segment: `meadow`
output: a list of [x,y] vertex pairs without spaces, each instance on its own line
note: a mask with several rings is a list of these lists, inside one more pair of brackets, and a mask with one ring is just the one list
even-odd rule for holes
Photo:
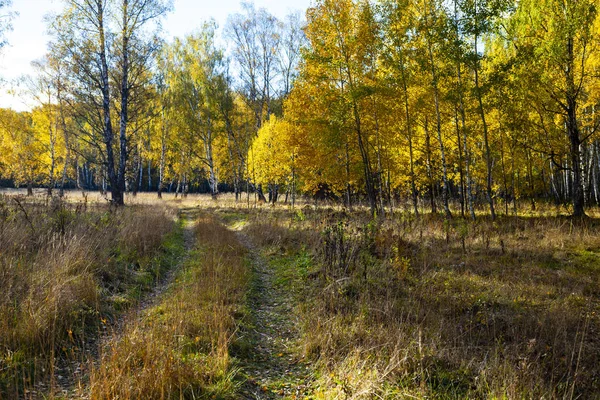
[[[600,113],[600,14],[597,0],[444,1],[440,0],[259,0],[239,3],[159,0],[63,0],[28,8],[25,1],[0,0],[0,56],[1,91],[7,95],[0,115],[0,399],[600,399]],[[27,19],[29,10],[48,14],[37,22]],[[1,75],[17,65],[14,80]],[[17,61],[10,58],[17,49],[26,50]]]
[[182,199],[168,194],[159,202],[152,193],[127,198],[128,207],[112,208],[96,193],[70,192],[63,200],[5,192],[0,199],[1,286],[0,313],[0,398],[90,398],[94,399],[257,398],[367,399],[372,398],[508,398],[597,398],[600,394],[600,227],[594,209],[585,220],[569,218],[552,205],[521,211],[520,216],[500,215],[494,222],[482,212],[475,221],[424,214],[418,217],[401,207],[383,217],[372,217],[367,208],[344,209],[338,205],[301,200],[295,206],[237,202],[230,196],[189,195]]

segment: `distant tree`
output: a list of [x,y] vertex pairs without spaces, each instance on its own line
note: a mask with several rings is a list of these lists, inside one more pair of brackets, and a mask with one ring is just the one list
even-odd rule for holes
[[299,12],[288,14],[281,25],[280,44],[277,58],[278,66],[278,70],[282,80],[281,96],[286,97],[292,89],[293,83],[297,76],[297,68],[301,58],[301,49],[306,43],[306,38],[303,31],[305,23]]
[[[272,116],[269,121],[265,122],[259,131],[257,136],[253,142],[249,154],[250,154],[249,163],[255,166],[253,173],[253,178],[256,183],[270,186],[274,188],[271,192],[271,202],[275,203],[277,200],[279,186],[286,185],[293,190],[295,166],[295,161],[297,157],[297,149],[293,141],[293,128],[288,121],[279,119],[275,116]],[[294,198],[293,192],[291,197]]]
[[264,118],[269,116],[271,111],[272,91],[276,76],[277,59],[280,43],[280,22],[265,9],[256,9],[252,3],[242,3],[244,13],[237,13],[230,16],[225,29],[225,36],[232,41],[233,58],[239,67],[241,88],[249,104],[254,111],[255,115],[256,131],[260,128]]
[[[147,100],[143,89],[149,84],[151,76],[150,70],[159,42],[148,28],[150,24],[164,15],[170,10],[171,6],[168,1],[158,0],[120,0],[115,12],[118,19],[118,32],[114,52],[117,56],[119,104],[119,141],[120,145],[117,184],[121,197],[116,199],[118,204],[123,204],[122,193],[126,190],[125,179],[129,149],[128,148],[129,135],[128,126],[132,120],[131,109],[134,102]],[[139,129],[139,117],[145,115],[142,113],[137,115]]]
[[28,195],[33,195],[33,185],[44,174],[45,164],[42,159],[45,152],[43,143],[38,139],[35,131],[32,125],[31,113],[20,113],[7,109],[0,109],[0,163],[3,167],[3,176],[12,178],[17,186],[26,183]]
[[[216,172],[214,144],[222,129],[219,129],[221,112],[219,102],[223,95],[219,94],[219,90],[226,90],[222,84],[225,67],[222,51],[216,47],[214,40],[215,30],[215,23],[206,23],[198,34],[188,36],[182,41],[176,40],[173,46],[172,55],[174,59],[172,64],[174,69],[170,85],[173,104],[182,122],[181,126],[188,138],[189,151],[206,166],[211,194],[214,196],[218,194],[218,178]],[[198,149],[194,142],[199,137],[203,147]]]
[[[547,137],[554,128],[563,131],[566,141],[562,141],[562,145],[568,148],[568,166],[563,166],[557,159],[558,152],[553,145],[549,152],[553,163],[560,168],[567,168],[572,174],[571,200],[573,208],[573,216],[584,216],[585,201],[582,148],[597,132],[600,124],[595,117],[594,107],[598,99],[593,96],[597,82],[597,64],[600,57],[600,35],[598,29],[599,23],[597,3],[591,0],[575,1],[542,0],[537,1],[528,0],[520,2],[509,26],[511,45],[516,47],[518,56],[525,66],[521,77],[531,90],[532,103],[539,106],[541,120],[537,124],[542,130],[542,134]],[[586,115],[588,111],[586,105],[591,105],[590,117]]]
[[[95,147],[101,154],[110,185],[112,200],[117,205],[124,204],[125,179],[129,153],[128,144],[132,130],[129,126],[131,119],[131,106],[144,92],[144,86],[149,84],[149,70],[158,42],[151,33],[158,26],[154,23],[170,9],[169,3],[158,0],[122,0],[115,4],[100,0],[66,0],[66,6],[63,13],[50,22],[55,39],[51,46],[64,55],[71,82],[68,86],[73,99],[72,110],[77,111],[80,129],[79,134],[85,141]],[[113,128],[112,105],[118,103],[119,127],[118,141]],[[116,21],[117,32],[110,31],[110,19]]]

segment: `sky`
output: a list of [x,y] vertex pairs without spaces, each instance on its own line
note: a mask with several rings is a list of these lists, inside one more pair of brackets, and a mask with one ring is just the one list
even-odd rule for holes
[[[43,18],[50,13],[60,11],[63,5],[62,0],[14,0],[11,10],[20,13],[13,21],[13,30],[5,34],[9,44],[3,49],[0,55],[0,76],[4,81],[0,87],[0,108],[12,108],[18,111],[29,110],[33,104],[25,96],[11,93],[15,87],[11,82],[24,75],[32,74],[31,62],[42,58],[46,51],[46,46],[50,38],[46,33],[46,24]],[[202,22],[211,18],[215,19],[220,27],[225,25],[228,15],[241,11],[240,0],[174,0],[174,9],[166,18],[163,23],[164,37],[182,36],[197,30]],[[281,18],[293,11],[299,10],[303,13],[311,4],[311,0],[254,0],[254,4],[258,8],[264,7],[277,17]]]

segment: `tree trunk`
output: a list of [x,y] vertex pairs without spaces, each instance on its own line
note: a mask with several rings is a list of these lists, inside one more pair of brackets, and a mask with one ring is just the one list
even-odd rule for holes
[[68,167],[70,160],[70,150],[71,152],[70,139],[69,134],[67,130],[66,123],[64,115],[62,102],[60,88],[60,84],[58,91],[59,111],[63,133],[65,144],[65,156],[63,164],[61,183],[59,195],[60,197],[64,197],[64,189],[66,181],[68,171]]
[[47,191],[47,196],[52,196],[52,192],[55,184],[54,173],[55,175],[56,159],[56,128],[54,131],[52,128],[52,116],[50,113],[50,106],[51,108],[50,99],[50,91],[49,93],[48,105],[49,119],[49,129],[50,151],[50,156],[51,160],[49,172],[49,179]]
[[256,189],[257,194],[258,196],[259,202],[264,203],[268,202],[267,201],[264,195],[262,188],[262,184],[259,184]]
[[175,198],[177,198],[179,193],[180,193],[181,185],[182,178],[180,177],[177,182],[177,184],[175,192]]
[[363,134],[361,124],[361,120],[358,109],[358,106],[355,101],[353,105],[353,110],[355,122],[355,131],[357,135],[358,143],[363,165],[363,168],[365,179],[367,195],[369,200],[371,214],[374,215],[377,213],[377,202],[375,190],[373,182],[373,175],[371,169],[367,146],[363,138]]
[[120,112],[119,143],[120,145],[119,158],[118,179],[117,183],[120,193],[120,197],[116,203],[120,206],[124,204],[123,194],[126,188],[125,177],[127,162],[127,131],[128,117],[129,95],[129,43],[130,35],[128,23],[129,15],[128,0],[122,0],[122,45],[121,49],[122,53],[120,92],[121,97]]
[[351,188],[350,179],[350,165],[349,146],[348,141],[346,138],[345,147],[345,161],[346,183],[346,204],[349,210],[353,209],[352,208]]
[[437,211],[435,200],[434,187],[434,181],[432,168],[431,163],[431,151],[430,138],[428,124],[428,118],[429,117],[425,116],[425,140],[426,160],[426,164],[429,184],[431,211],[434,215]]
[[413,136],[412,135],[412,122],[410,113],[408,88],[406,76],[404,55],[402,51],[401,54],[400,63],[403,92],[406,123],[405,125],[406,135],[408,141],[409,149],[410,177],[411,185],[411,194],[415,215],[419,216],[417,192],[415,180],[414,161]]
[[189,182],[187,174],[188,173],[184,174],[182,188],[182,197],[186,199],[189,192]]
[[271,199],[270,199],[272,204],[274,205],[277,202],[279,193],[279,186],[278,184],[274,184],[272,185],[271,186],[270,195]]
[[567,43],[567,67],[565,71],[566,89],[566,96],[567,115],[566,122],[567,134],[569,139],[572,176],[572,187],[571,194],[574,217],[580,217],[585,216],[584,203],[585,202],[581,166],[581,160],[580,147],[582,143],[579,130],[577,118],[577,95],[578,91],[575,84],[573,75],[574,73],[574,48],[573,38],[568,38]]
[[152,185],[151,166],[151,162],[149,158],[147,161],[147,166],[148,182],[148,186],[147,190],[150,191],[152,190]]
[[458,109],[455,107],[455,126],[457,138],[457,143],[459,159],[458,158],[459,181],[459,196],[461,213],[461,217],[465,219],[465,188],[464,181],[463,160],[463,156],[461,140],[461,135],[459,123],[458,113]]
[[[491,219],[495,220],[496,216],[494,206],[492,187],[493,182],[492,171],[492,158],[488,135],[488,129],[482,98],[481,90],[479,82],[479,64],[477,59],[474,66],[475,85],[478,104],[478,108],[482,122],[483,128],[483,133],[485,152],[487,173],[486,186],[486,194],[490,209]],[[477,36],[475,36],[474,47],[477,56]]]
[[[377,182],[378,190],[379,206],[382,218],[385,216],[384,198],[383,189],[383,170],[381,158],[381,151],[380,132],[378,116],[376,111],[375,111],[374,116],[376,139],[376,145],[377,167]],[[373,109],[377,111],[377,106],[373,98]]]
[[598,153],[598,142],[594,140],[593,145],[595,150],[594,152],[596,160],[593,164],[594,165],[593,170],[593,189],[595,204],[598,205],[600,204],[600,191],[598,185],[599,176],[598,169],[600,168],[600,164],[597,159],[600,155]]
[[216,197],[218,193],[218,185],[217,178],[215,172],[212,143],[212,133],[209,129],[205,145],[206,156],[206,160],[208,164],[209,168],[209,184],[211,192],[211,197]]
[[529,149],[526,149],[527,165],[528,170],[529,195],[531,203],[532,211],[536,211],[536,205],[534,196],[534,192],[535,188],[534,189],[533,173],[533,169],[531,157],[531,153]]
[[513,142],[511,145],[511,184],[513,203],[513,207],[514,215],[516,216],[518,215],[517,202],[517,196],[515,184],[515,148],[516,144],[513,137]]
[[81,171],[79,163],[79,158],[76,154],[75,164],[76,174],[76,187],[79,191],[80,190],[82,189],[81,180]]
[[106,159],[105,164],[110,182],[112,198],[113,203],[119,205],[123,204],[123,193],[118,184],[117,174],[115,173],[115,169],[113,147],[113,141],[114,137],[111,119],[111,108],[110,93],[108,65],[106,55],[106,43],[104,25],[104,5],[106,3],[102,0],[96,0],[98,19],[98,27],[100,38],[100,60],[101,58],[100,72],[102,95],[102,108],[104,123],[103,130],[104,142],[106,153]]
[[509,214],[508,198],[508,184],[506,172],[505,160],[504,137],[504,133],[501,127],[500,137],[501,141],[500,145],[501,155],[501,163],[504,193],[505,216]]
[[292,208],[293,210],[295,206],[296,196],[296,182],[295,169],[296,168],[292,167],[292,177],[291,196],[291,202]]
[[161,132],[161,151],[159,167],[159,178],[157,191],[158,195],[158,198],[162,198],[162,194],[164,183],[164,173],[166,161],[166,152],[167,148],[166,131],[167,129],[165,119],[164,110],[163,108],[162,114],[162,118],[163,122]]
[[143,181],[143,165],[141,157],[140,158],[139,155],[134,158],[137,158],[136,166],[134,171],[135,175],[133,176],[135,176],[133,184],[132,193],[133,196],[137,196],[137,194],[140,188]]
[[567,126],[570,144],[570,150],[572,174],[572,187],[571,192],[574,217],[580,217],[585,215],[584,204],[585,201],[582,177],[581,166],[580,147],[581,143],[574,109],[573,111],[569,110]]
[[444,209],[445,218],[450,219],[452,216],[449,206],[449,185],[447,171],[447,166],[445,154],[445,148],[442,136],[441,127],[441,119],[440,104],[437,74],[433,55],[432,46],[428,37],[427,39],[431,70],[432,80],[432,86],[434,93],[434,98],[436,117],[436,129],[440,150],[442,165],[442,171],[443,185],[442,198]]
[[107,182],[105,168],[102,168],[101,177],[101,191],[102,195],[106,195],[107,191]]
[[457,65],[457,75],[459,87],[459,101],[462,133],[463,137],[463,143],[466,179],[466,196],[470,214],[473,221],[476,219],[472,186],[472,180],[470,168],[471,166],[470,154],[468,144],[468,138],[466,126],[466,119],[462,88],[462,76],[460,64],[459,62]]
[[238,171],[235,164],[232,147],[232,141],[231,137],[229,121],[227,119],[226,123],[227,131],[227,145],[229,160],[230,167],[233,175],[233,182],[234,188],[235,198],[236,204],[239,199],[239,182]]

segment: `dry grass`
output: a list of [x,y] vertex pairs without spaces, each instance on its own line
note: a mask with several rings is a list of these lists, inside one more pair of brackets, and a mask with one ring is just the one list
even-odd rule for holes
[[[373,221],[365,213],[307,208],[293,212],[277,209],[237,213],[256,243],[260,243],[275,265],[289,264],[285,274],[296,273],[295,287],[289,289],[299,291],[299,313],[304,329],[304,353],[318,361],[320,376],[316,396],[322,398],[423,397],[446,398],[593,398],[600,396],[600,284],[600,224],[594,220],[579,222],[564,217],[542,217],[504,218],[494,223],[481,217],[476,223],[456,219],[449,223],[431,214],[416,218],[407,212],[382,221]],[[294,260],[308,258],[312,260],[303,271]]]
[[140,290],[153,284],[162,267],[159,259],[163,253],[163,244],[168,233],[172,232],[175,224],[173,213],[163,208],[146,209],[133,207],[117,210],[96,204],[74,204],[54,199],[45,200],[8,196],[0,196],[0,397],[15,398],[23,396],[25,389],[34,394],[34,389],[53,383],[54,369],[60,360],[85,358],[81,351],[90,338],[95,337],[102,321],[109,321],[118,311],[135,301]]
[[239,243],[234,235],[211,217],[202,216],[198,219],[195,231],[198,249],[192,253],[167,294],[140,318],[129,324],[122,335],[114,338],[108,345],[101,358],[101,365],[91,374],[91,399],[164,399],[187,398],[233,398],[238,384],[234,380],[236,369],[229,355],[229,346],[236,333],[236,318],[242,315],[249,274],[245,259],[245,250]]
[[[287,287],[297,305],[296,311],[302,328],[301,353],[313,361],[317,372],[315,398],[600,398],[600,224],[595,218],[579,221],[560,216],[565,210],[549,207],[517,217],[504,216],[494,223],[481,214],[476,223],[455,218],[451,223],[432,215],[415,216],[402,210],[382,220],[372,220],[363,208],[348,212],[338,207],[289,207],[235,203],[233,196],[172,198],[167,195],[158,203],[154,194],[140,194],[116,214],[106,207],[72,192],[62,205],[23,204],[23,209],[11,198],[3,197],[0,213],[1,276],[0,313],[0,339],[4,353],[0,366],[0,380],[11,395],[47,373],[48,362],[32,362],[32,357],[46,360],[75,353],[86,336],[94,333],[101,315],[115,315],[120,304],[127,308],[131,283],[148,280],[153,253],[173,222],[163,217],[182,207],[209,209],[233,228],[244,230],[272,264],[278,284]],[[196,230],[198,247],[168,292],[141,317],[136,317],[105,347],[91,377],[92,398],[236,398],[236,364],[228,352],[236,333],[236,320],[244,317],[244,298],[250,278],[243,249],[234,235],[209,216],[202,214]]]

